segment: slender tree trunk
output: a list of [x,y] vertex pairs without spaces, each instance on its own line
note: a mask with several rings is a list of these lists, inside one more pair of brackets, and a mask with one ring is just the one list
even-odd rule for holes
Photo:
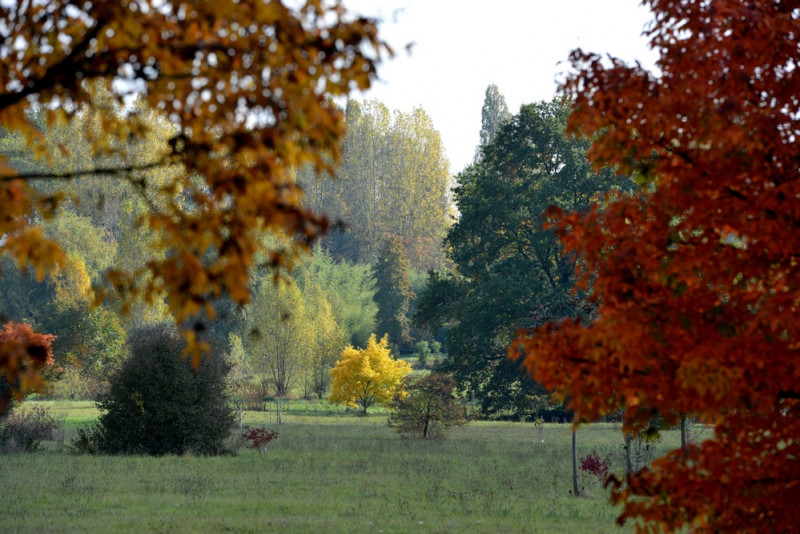
[[580,494],[578,480],[578,462],[577,439],[577,430],[573,428],[572,437],[572,449],[573,471],[572,477],[573,481],[573,495],[577,498]]
[[689,443],[688,435],[688,431],[687,418],[685,414],[682,413],[680,423],[681,445],[681,449],[685,452],[688,448],[688,441]]
[[629,475],[633,474],[632,450],[632,436],[628,433],[624,433],[624,444],[625,464],[626,474]]
[[278,424],[282,424],[281,411],[281,399],[280,397],[276,397],[276,423]]

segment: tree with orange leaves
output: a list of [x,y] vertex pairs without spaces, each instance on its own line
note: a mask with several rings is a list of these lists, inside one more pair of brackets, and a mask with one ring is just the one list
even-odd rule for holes
[[800,361],[800,161],[797,148],[800,135],[800,5],[799,1],[692,0],[686,1],[646,0],[656,17],[647,34],[660,56],[657,73],[578,50],[570,57],[575,70],[563,88],[575,101],[569,124],[572,134],[595,137],[589,156],[595,167],[613,166],[620,175],[637,178],[642,188],[634,195],[609,197],[602,207],[581,214],[552,213],[566,249],[582,257],[582,286],[591,287],[598,312],[590,323],[567,319],[522,334],[510,350],[537,379],[570,400],[579,423],[625,408],[625,431],[642,432],[656,416],[673,425],[686,413],[697,414],[716,428],[713,439],[666,455],[624,481],[611,480],[613,502],[624,504],[619,522],[639,518],[639,530],[680,529],[788,532],[800,526]]
[[0,368],[3,372],[0,376],[0,415],[6,412],[12,399],[21,400],[23,394],[34,389],[41,389],[43,382],[41,373],[47,366],[54,365],[52,346],[55,336],[35,333],[29,324],[8,322],[0,330]]
[[[375,20],[350,15],[338,2],[307,0],[293,9],[283,0],[52,0],[45,2],[13,2],[0,5],[0,121],[4,129],[22,137],[35,155],[46,161],[52,153],[70,155],[66,142],[52,148],[29,114],[38,109],[48,128],[81,114],[95,126],[85,131],[92,158],[109,164],[60,172],[22,172],[0,157],[0,251],[15,259],[20,268],[33,267],[40,278],[64,263],[64,250],[30,222],[52,215],[64,198],[64,192],[36,189],[32,179],[69,180],[99,175],[129,181],[143,189],[147,171],[166,169],[173,178],[157,187],[164,200],[140,221],[159,233],[162,257],[133,272],[111,271],[109,285],[127,300],[142,295],[148,302],[163,294],[176,320],[183,325],[202,314],[214,318],[213,301],[224,294],[240,304],[250,300],[248,272],[258,256],[273,266],[285,266],[293,256],[290,252],[267,249],[260,238],[265,230],[287,234],[302,248],[326,229],[327,219],[303,207],[302,192],[289,170],[310,163],[318,172],[331,171],[340,158],[339,141],[344,134],[343,114],[330,97],[347,95],[352,89],[368,89],[383,54],[392,52],[378,37]],[[133,157],[125,149],[145,137],[154,124],[151,109],[173,125],[173,133],[144,157]],[[187,334],[190,349],[200,358],[192,329]],[[138,95],[139,104],[130,107],[130,95]]]

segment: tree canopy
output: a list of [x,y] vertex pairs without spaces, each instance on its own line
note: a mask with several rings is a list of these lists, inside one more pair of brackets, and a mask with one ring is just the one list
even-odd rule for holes
[[28,324],[7,322],[0,331],[0,363],[5,371],[0,377],[0,416],[4,413],[11,402],[15,398],[19,400],[21,393],[33,389],[41,388],[43,384],[40,372],[47,366],[53,364],[52,343],[56,336],[36,333]]
[[[113,289],[127,298],[141,292],[149,299],[163,291],[176,321],[185,325],[202,311],[213,318],[212,301],[224,293],[239,304],[249,300],[248,271],[263,248],[257,236],[268,228],[308,242],[325,230],[327,221],[301,204],[302,191],[288,169],[310,163],[317,171],[330,170],[340,157],[339,141],[344,133],[343,115],[331,98],[369,87],[381,56],[392,51],[378,39],[375,21],[350,14],[340,4],[309,0],[292,9],[279,0],[180,0],[92,1],[55,0],[47,2],[20,2],[0,5],[0,88],[0,125],[20,136],[35,155],[47,161],[70,150],[67,142],[51,150],[30,112],[37,110],[47,128],[76,116],[88,117],[92,126],[86,130],[90,156],[103,158],[104,164],[90,167],[26,172],[11,165],[7,157],[0,158],[0,251],[13,257],[21,269],[31,265],[40,276],[64,263],[63,248],[30,222],[36,217],[50,217],[65,197],[61,189],[41,191],[30,182],[35,178],[65,179],[104,176],[128,181],[141,189],[148,185],[141,173],[155,169],[168,169],[170,179],[157,186],[164,199],[146,214],[142,223],[159,232],[156,246],[169,252],[132,271],[113,270],[108,276]],[[153,127],[152,112],[169,122],[169,135],[143,155],[129,151],[130,141],[145,137]],[[291,256],[286,252],[266,250],[268,263],[283,266]],[[187,334],[190,350],[201,356],[191,329]],[[138,98],[142,106],[130,106],[131,98]]]
[[490,84],[486,89],[484,101],[481,113],[480,147],[485,146],[491,143],[497,133],[503,125],[510,121],[512,116],[508,109],[504,96],[499,92],[499,88],[494,84]]
[[524,351],[524,364],[536,379],[567,397],[579,420],[588,421],[624,408],[625,431],[641,432],[658,416],[665,424],[677,423],[683,414],[694,413],[715,426],[714,438],[658,459],[647,469],[614,484],[613,500],[624,504],[620,522],[630,519],[656,522],[640,529],[687,529],[698,532],[741,531],[790,531],[797,528],[800,493],[800,417],[800,377],[798,373],[800,265],[797,259],[800,248],[800,176],[796,143],[800,130],[798,1],[748,2],[737,0],[682,2],[647,0],[656,17],[647,33],[652,47],[659,52],[658,73],[577,49],[571,56],[574,71],[563,89],[575,100],[569,126],[572,133],[595,136],[589,156],[595,167],[612,165],[619,174],[634,176],[643,188],[635,195],[610,199],[607,208],[559,215],[557,228],[567,251],[580,254],[586,268],[580,280],[585,287],[591,281],[597,313],[591,321],[564,318],[523,335],[510,352],[513,357]]
[[373,334],[367,342],[367,348],[357,349],[350,346],[346,347],[330,373],[332,380],[330,401],[351,406],[361,406],[363,416],[367,414],[368,409],[375,404],[389,405],[395,397],[401,393],[405,377],[412,371],[409,362],[392,358],[386,335],[379,342]]
[[336,170],[336,179],[320,181],[301,173],[309,205],[312,209],[323,210],[333,219],[343,224],[323,239],[323,246],[335,256],[355,262],[375,263],[386,235],[398,235],[412,267],[422,270],[442,267],[444,258],[441,243],[451,222],[451,206],[449,200],[451,178],[439,132],[435,130],[430,116],[421,108],[416,108],[410,113],[391,111],[379,101],[358,102],[351,99],[346,108],[347,133],[343,142],[343,158]]
[[[485,413],[521,417],[540,410],[548,394],[505,356],[518,328],[530,328],[552,318],[587,316],[582,294],[572,295],[574,258],[562,254],[556,235],[543,227],[549,206],[559,206],[572,210],[588,210],[598,193],[611,187],[612,172],[591,172],[585,156],[588,141],[566,138],[565,129],[569,107],[555,100],[523,106],[482,150],[482,157],[458,176],[460,186],[455,189],[455,200],[461,217],[451,228],[447,237],[448,253],[455,266],[454,274],[434,273],[417,304],[416,322],[433,327],[447,326],[447,358],[443,368],[480,400]],[[564,412],[557,410],[541,416],[564,418]]]

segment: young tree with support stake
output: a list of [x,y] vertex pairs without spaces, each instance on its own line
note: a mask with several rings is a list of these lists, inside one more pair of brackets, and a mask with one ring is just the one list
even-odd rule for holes
[[634,176],[642,187],[637,194],[608,198],[605,209],[575,214],[552,212],[566,250],[579,254],[585,266],[583,288],[591,284],[598,313],[588,323],[568,318],[522,334],[510,350],[538,380],[570,399],[578,421],[591,421],[624,407],[624,431],[644,432],[655,416],[674,426],[688,412],[714,424],[714,438],[656,459],[649,468],[612,483],[612,500],[625,506],[618,521],[643,520],[638,530],[689,529],[696,532],[739,531],[792,532],[800,522],[800,417],[800,387],[798,302],[800,298],[800,169],[796,143],[800,132],[800,86],[798,82],[800,2],[724,0],[714,2],[647,0],[656,17],[647,34],[659,54],[658,74],[578,50],[570,56],[575,70],[563,88],[575,100],[569,126],[573,134],[594,136],[589,157],[596,167],[613,166],[620,175]]

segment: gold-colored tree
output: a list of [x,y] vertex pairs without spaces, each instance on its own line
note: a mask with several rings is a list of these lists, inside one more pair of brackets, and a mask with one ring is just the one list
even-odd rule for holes
[[369,408],[376,404],[388,406],[400,392],[405,378],[412,371],[409,362],[392,358],[388,343],[388,336],[384,336],[379,342],[374,334],[369,338],[366,349],[357,349],[349,345],[342,353],[341,358],[330,372],[332,379],[330,402],[341,403],[354,407],[360,406],[365,416]]

